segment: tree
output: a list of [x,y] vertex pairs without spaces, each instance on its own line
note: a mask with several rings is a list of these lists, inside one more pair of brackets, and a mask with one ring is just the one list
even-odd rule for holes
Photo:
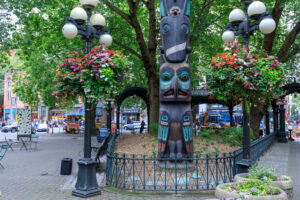
[[[19,19],[11,29],[5,29],[6,32],[12,31],[13,39],[1,44],[4,49],[15,48],[20,49],[20,57],[24,62],[23,70],[27,71],[31,78],[21,77],[19,86],[27,88],[20,91],[28,100],[38,102],[41,97],[46,105],[54,105],[56,99],[51,95],[54,87],[53,77],[55,76],[55,68],[66,54],[74,50],[83,50],[84,46],[79,37],[71,41],[64,38],[61,33],[61,29],[65,21],[64,19],[79,2],[71,0],[55,0],[51,1],[43,0],[22,1],[14,0],[4,0],[0,5],[0,10],[11,10]],[[95,9],[104,15],[114,40],[112,49],[121,50],[128,56],[131,78],[125,85],[136,85],[149,88],[150,102],[150,123],[158,122],[158,75],[159,68],[158,64],[159,54],[159,0],[101,0],[99,6]],[[191,0],[191,45],[193,49],[191,56],[192,78],[194,87],[198,85],[204,75],[203,66],[210,62],[210,58],[223,49],[221,35],[228,21],[227,17],[234,6],[240,5],[239,0],[231,0],[229,6],[227,0]],[[278,13],[278,8],[283,9],[278,21],[282,21],[276,32],[273,42],[272,54],[276,55],[288,34],[286,24],[297,24],[295,20],[299,19],[299,1],[285,0],[266,0],[267,8],[274,7],[274,13]],[[295,39],[288,51],[287,60],[292,71],[295,67],[295,60],[299,58],[298,53],[299,38],[296,33]],[[258,48],[263,44],[264,37],[258,34],[249,42]]]

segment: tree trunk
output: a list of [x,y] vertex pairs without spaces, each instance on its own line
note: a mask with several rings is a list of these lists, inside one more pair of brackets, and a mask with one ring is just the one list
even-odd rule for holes
[[150,108],[149,113],[150,117],[148,126],[149,128],[149,133],[154,136],[155,136],[158,134],[158,130],[156,128],[152,128],[152,127],[156,127],[156,124],[158,124],[159,116],[159,80],[157,76],[156,75],[154,76],[148,76],[148,82],[149,100]]
[[269,107],[263,104],[256,104],[256,107],[254,106],[255,104],[252,103],[250,109],[250,127],[253,131],[253,135],[257,138],[261,137],[260,136],[259,133],[260,127],[260,123],[264,115],[268,108]]

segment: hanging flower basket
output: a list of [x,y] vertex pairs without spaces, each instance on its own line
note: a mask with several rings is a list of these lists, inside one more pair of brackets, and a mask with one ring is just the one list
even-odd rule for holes
[[78,99],[78,95],[88,99],[88,101],[96,103],[102,97],[115,95],[122,84],[126,76],[126,73],[129,69],[125,57],[121,54],[112,50],[104,50],[99,46],[92,49],[91,52],[84,56],[81,52],[74,52],[62,61],[57,71],[56,80],[57,84],[56,91],[52,95],[56,96],[60,103],[59,106],[64,106],[64,104],[70,104]]
[[266,52],[251,52],[246,48],[235,42],[225,53],[217,53],[217,55],[212,58],[210,65],[207,66],[207,88],[212,98],[223,101],[232,100],[238,103],[243,101],[250,97],[251,103],[265,103],[266,99],[270,100],[277,98],[283,94],[280,88],[285,82],[285,67],[273,56],[267,55]]

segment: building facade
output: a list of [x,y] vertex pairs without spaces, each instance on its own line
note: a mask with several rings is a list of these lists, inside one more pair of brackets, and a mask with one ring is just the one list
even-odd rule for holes
[[21,101],[19,99],[16,94],[13,93],[12,88],[13,84],[12,79],[12,74],[10,73],[5,73],[4,89],[4,93],[3,108],[4,120],[11,123],[11,122],[15,122],[17,118],[17,110],[25,107],[24,103]]

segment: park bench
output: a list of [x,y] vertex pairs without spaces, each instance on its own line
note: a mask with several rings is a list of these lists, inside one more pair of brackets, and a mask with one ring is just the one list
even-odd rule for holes
[[4,157],[8,149],[8,145],[1,145],[0,152],[0,167],[4,169],[4,167],[1,163],[1,161]]

